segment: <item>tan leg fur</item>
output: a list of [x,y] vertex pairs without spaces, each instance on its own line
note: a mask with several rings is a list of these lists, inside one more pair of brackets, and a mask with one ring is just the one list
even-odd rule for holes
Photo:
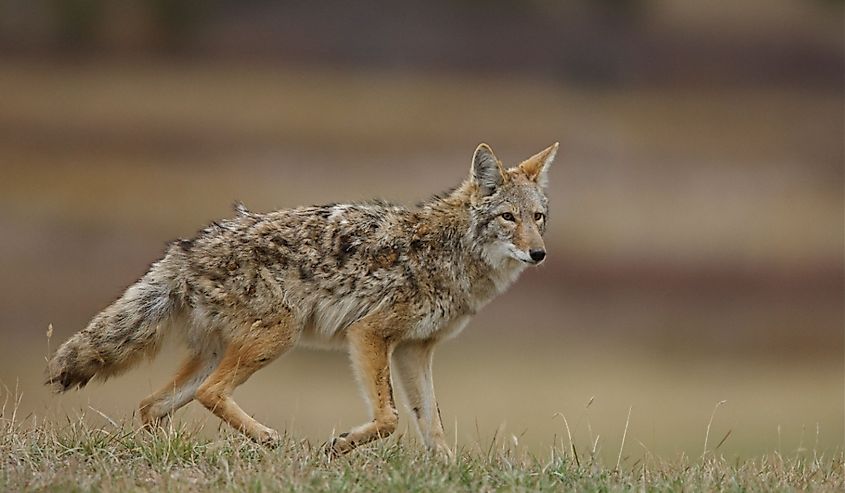
[[226,349],[219,365],[208,377],[196,391],[196,399],[225,422],[257,442],[265,444],[274,444],[280,437],[276,431],[261,424],[242,410],[232,398],[231,394],[237,386],[243,383],[256,371],[268,364],[294,345],[295,335],[289,324],[285,323],[266,326],[259,321],[251,325],[242,336],[232,341]]
[[371,316],[361,320],[347,329],[347,337],[352,365],[371,410],[372,421],[357,427],[332,440],[327,446],[327,452],[333,456],[344,454],[357,447],[378,439],[386,437],[394,432],[398,423],[398,414],[394,401],[390,371],[390,358],[393,348],[391,318],[382,316]]
[[186,359],[172,380],[160,389],[143,400],[139,406],[142,423],[145,427],[152,428],[160,425],[161,420],[165,418],[194,399],[196,390],[217,364],[218,358],[199,355],[195,355]]

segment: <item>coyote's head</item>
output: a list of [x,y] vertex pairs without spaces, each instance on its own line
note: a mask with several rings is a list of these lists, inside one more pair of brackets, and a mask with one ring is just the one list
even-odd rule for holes
[[507,258],[530,264],[539,264],[545,259],[546,251],[542,236],[545,231],[548,212],[548,202],[545,192],[548,168],[555,156],[558,147],[556,143],[513,168],[505,169],[487,144],[480,144],[474,153],[470,178],[471,216],[476,242],[481,245],[485,259],[492,267],[499,267]]

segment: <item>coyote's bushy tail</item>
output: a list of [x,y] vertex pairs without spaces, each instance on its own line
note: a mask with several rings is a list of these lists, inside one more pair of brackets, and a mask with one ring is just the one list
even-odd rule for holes
[[153,265],[143,278],[128,288],[121,297],[93,318],[89,325],[62,344],[48,363],[46,385],[52,386],[55,391],[60,392],[83,387],[94,377],[105,379],[126,370],[145,355],[153,356],[159,348],[167,323],[177,312],[181,303],[177,280],[177,263],[172,250],[166,257]]

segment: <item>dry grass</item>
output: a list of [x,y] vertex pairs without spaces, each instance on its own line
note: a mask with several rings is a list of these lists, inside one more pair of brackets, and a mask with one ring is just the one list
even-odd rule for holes
[[670,461],[642,451],[634,462],[621,447],[616,468],[606,464],[586,446],[563,440],[543,454],[535,455],[520,446],[518,438],[497,436],[459,448],[456,461],[450,463],[424,453],[412,437],[396,437],[361,449],[345,457],[329,462],[317,444],[288,435],[277,449],[265,449],[227,431],[214,440],[203,439],[199,430],[172,426],[152,434],[114,421],[103,427],[88,426],[83,418],[61,422],[17,415],[17,402],[7,403],[0,418],[0,489],[7,491],[103,491],[128,490],[195,491],[472,491],[620,491],[639,490],[672,491],[840,491],[843,487],[843,453],[823,454],[813,450],[802,450],[789,457],[776,453],[754,459],[732,462],[718,455],[718,445],[701,457],[681,456]]

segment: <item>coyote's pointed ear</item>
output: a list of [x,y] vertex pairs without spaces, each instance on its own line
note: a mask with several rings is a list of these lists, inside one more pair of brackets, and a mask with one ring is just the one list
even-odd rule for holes
[[547,174],[549,166],[555,158],[559,145],[557,142],[551,146],[524,161],[518,166],[529,178],[537,183],[540,187],[545,188],[548,181]]
[[471,173],[471,180],[475,185],[480,197],[491,195],[499,187],[504,183],[504,171],[500,162],[496,157],[490,147],[486,144],[482,143],[476,149],[473,158]]

